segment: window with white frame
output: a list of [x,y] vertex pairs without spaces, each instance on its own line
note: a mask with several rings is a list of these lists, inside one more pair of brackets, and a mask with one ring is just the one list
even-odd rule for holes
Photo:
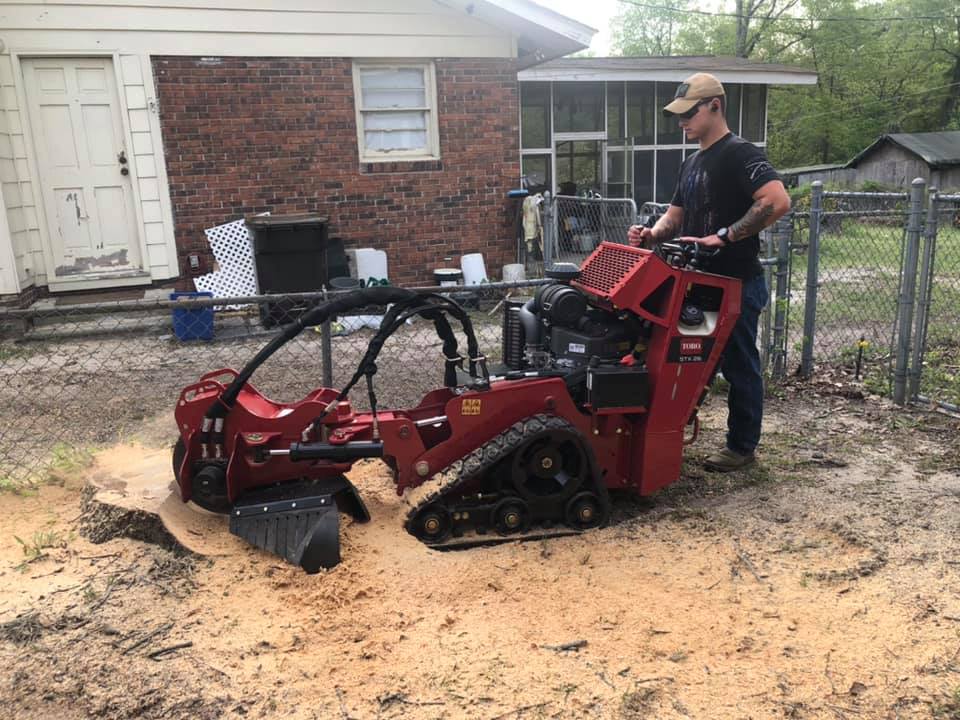
[[387,63],[358,61],[354,63],[354,87],[360,160],[366,162],[397,160],[426,160],[439,158],[439,145],[435,77],[432,63]]

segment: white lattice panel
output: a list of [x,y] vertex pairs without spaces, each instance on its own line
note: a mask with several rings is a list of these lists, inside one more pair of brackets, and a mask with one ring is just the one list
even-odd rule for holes
[[258,289],[252,237],[243,219],[205,230],[205,234],[218,264],[219,270],[196,279],[195,283],[197,289],[213,292],[215,297],[245,296],[258,294]]
[[[259,294],[254,256],[253,239],[243,219],[208,229],[204,231],[218,266],[218,270],[196,278],[194,283],[197,290],[211,292],[214,297],[239,297]],[[228,306],[228,309],[235,309],[241,306]]]

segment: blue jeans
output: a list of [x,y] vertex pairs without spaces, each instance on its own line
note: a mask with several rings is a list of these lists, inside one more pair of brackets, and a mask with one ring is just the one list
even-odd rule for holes
[[724,377],[729,383],[727,448],[741,454],[752,454],[760,440],[763,409],[764,392],[761,363],[757,345],[758,324],[760,313],[770,298],[763,274],[743,282],[741,313],[731,335],[721,361],[721,369]]

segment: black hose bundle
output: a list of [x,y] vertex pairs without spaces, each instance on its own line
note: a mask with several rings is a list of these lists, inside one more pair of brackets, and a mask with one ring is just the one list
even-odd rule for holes
[[372,386],[372,377],[377,371],[375,361],[386,340],[409,318],[418,314],[432,321],[443,344],[443,352],[446,359],[444,381],[449,388],[456,385],[456,368],[464,358],[459,356],[456,337],[445,314],[449,313],[459,320],[467,339],[467,348],[470,376],[477,378],[477,363],[481,362],[482,379],[489,379],[481,357],[472,322],[464,309],[449,298],[433,293],[422,293],[400,288],[380,286],[362,289],[320,304],[306,313],[279,333],[248,363],[206,413],[202,430],[205,436],[204,447],[208,447],[211,431],[215,445],[222,446],[222,433],[223,419],[234,405],[241,390],[256,370],[278,350],[306,328],[318,325],[348,311],[369,306],[392,306],[385,315],[354,375],[341,392],[337,401],[343,400],[361,377],[367,376],[373,413],[376,413],[376,400]]

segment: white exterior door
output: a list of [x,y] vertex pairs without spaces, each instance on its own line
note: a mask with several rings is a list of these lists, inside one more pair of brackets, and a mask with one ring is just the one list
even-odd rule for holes
[[114,280],[144,275],[133,200],[129,156],[125,144],[113,66],[109,58],[35,58],[22,61],[30,122],[37,155],[40,182],[49,231],[53,264],[48,273],[51,289],[65,289],[62,284],[101,280],[106,287]]

